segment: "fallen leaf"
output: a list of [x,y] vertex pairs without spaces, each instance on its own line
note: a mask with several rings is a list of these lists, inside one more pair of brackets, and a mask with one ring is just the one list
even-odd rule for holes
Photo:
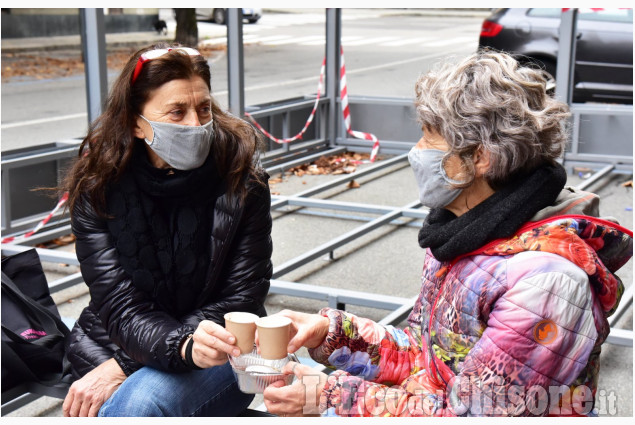
[[349,182],[347,186],[348,188],[355,189],[360,187],[360,184],[358,183],[354,180],[353,180]]
[[75,242],[76,238],[75,235],[71,234],[69,235],[62,236],[51,241],[54,244],[60,246],[68,245]]
[[357,167],[356,166],[361,161],[369,159],[369,154],[348,152],[342,153],[344,154],[329,156],[330,157],[323,156],[319,158],[313,163],[309,164],[305,164],[291,168],[288,173],[301,177],[308,174],[311,175],[322,175],[331,174],[335,175],[342,174],[348,174],[356,171]]

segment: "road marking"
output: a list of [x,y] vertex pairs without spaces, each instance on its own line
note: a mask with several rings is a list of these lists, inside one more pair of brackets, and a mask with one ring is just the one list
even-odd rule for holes
[[[218,38],[214,38],[201,41],[199,44],[208,45],[226,44],[227,42],[227,37],[216,37]],[[243,42],[251,42],[259,36],[252,34],[246,34],[244,35],[243,36]]]
[[425,42],[434,39],[430,37],[417,37],[415,38],[407,38],[389,42],[382,43],[378,44],[381,46],[390,47],[395,47]]
[[323,36],[321,39],[314,41],[298,43],[300,45],[308,46],[319,45],[325,44],[325,39]]
[[273,36],[256,37],[247,41],[250,43],[260,43],[269,41],[280,40],[286,40],[294,37],[287,35],[271,35]]
[[[364,38],[361,36],[350,36],[346,37],[342,37],[341,40],[342,46],[346,47],[347,43],[351,41],[358,40]],[[301,43],[297,44],[308,46],[325,44],[325,39],[323,36],[322,39],[317,41]]]
[[278,41],[270,42],[265,42],[261,44],[268,45],[284,45],[288,44],[305,42],[318,40],[319,39],[324,39],[324,35],[314,35],[312,36],[308,36],[296,38],[291,37],[291,39],[287,40]]
[[18,127],[22,126],[42,124],[45,123],[79,118],[83,118],[87,117],[87,112],[80,113],[67,115],[55,117],[45,118],[33,120],[24,121],[0,125],[0,129],[6,129]]
[[342,43],[344,47],[355,46],[359,46],[371,44],[377,44],[381,42],[385,42],[394,40],[397,38],[393,36],[383,36],[385,37],[365,38],[357,41],[351,42],[345,43],[347,44]]
[[438,47],[456,44],[464,43],[470,41],[477,41],[475,37],[471,36],[469,37],[462,37],[454,38],[433,42],[425,43],[426,48],[427,47]]

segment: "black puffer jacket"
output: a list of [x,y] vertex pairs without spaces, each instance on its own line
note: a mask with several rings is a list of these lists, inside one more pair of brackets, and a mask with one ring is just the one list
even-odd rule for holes
[[223,314],[230,311],[245,311],[265,316],[264,301],[269,289],[272,266],[270,258],[272,252],[270,202],[269,187],[254,184],[241,207],[237,200],[230,201],[226,194],[220,196],[214,206],[214,227],[211,233],[211,247],[210,272],[202,293],[198,294],[198,308],[182,317],[174,317],[162,310],[146,293],[135,288],[120,264],[107,227],[106,221],[98,216],[87,202],[80,202],[75,206],[72,218],[72,228],[76,238],[76,253],[80,262],[82,275],[90,290],[91,299],[78,320],[67,343],[67,355],[73,367],[73,374],[77,379],[113,356],[127,375],[146,365],[159,369],[175,372],[188,370],[179,353],[179,348],[184,339],[196,329],[200,321],[207,319],[224,326]]

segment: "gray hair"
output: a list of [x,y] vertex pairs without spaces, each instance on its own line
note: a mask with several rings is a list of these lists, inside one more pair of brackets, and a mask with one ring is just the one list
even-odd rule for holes
[[568,139],[568,125],[569,109],[567,105],[552,98],[546,91],[546,79],[541,70],[521,66],[513,57],[503,53],[479,52],[468,57],[457,64],[446,63],[419,77],[415,87],[416,95],[415,103],[418,120],[424,128],[433,129],[445,138],[451,149],[446,156],[458,155],[463,165],[462,175],[456,179],[466,181],[459,187],[466,187],[472,184],[474,177],[473,155],[479,148],[490,154],[490,168],[484,177],[493,189],[498,190],[515,176],[529,172],[542,164],[552,163],[562,154]]

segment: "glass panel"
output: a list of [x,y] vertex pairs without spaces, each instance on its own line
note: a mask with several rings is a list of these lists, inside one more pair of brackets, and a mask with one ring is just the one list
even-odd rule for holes
[[561,13],[562,9],[560,8],[533,8],[528,11],[527,15],[534,17],[555,18],[560,18]]
[[632,9],[609,9],[595,10],[583,8],[579,10],[579,20],[595,21],[614,22],[633,23],[633,13]]

